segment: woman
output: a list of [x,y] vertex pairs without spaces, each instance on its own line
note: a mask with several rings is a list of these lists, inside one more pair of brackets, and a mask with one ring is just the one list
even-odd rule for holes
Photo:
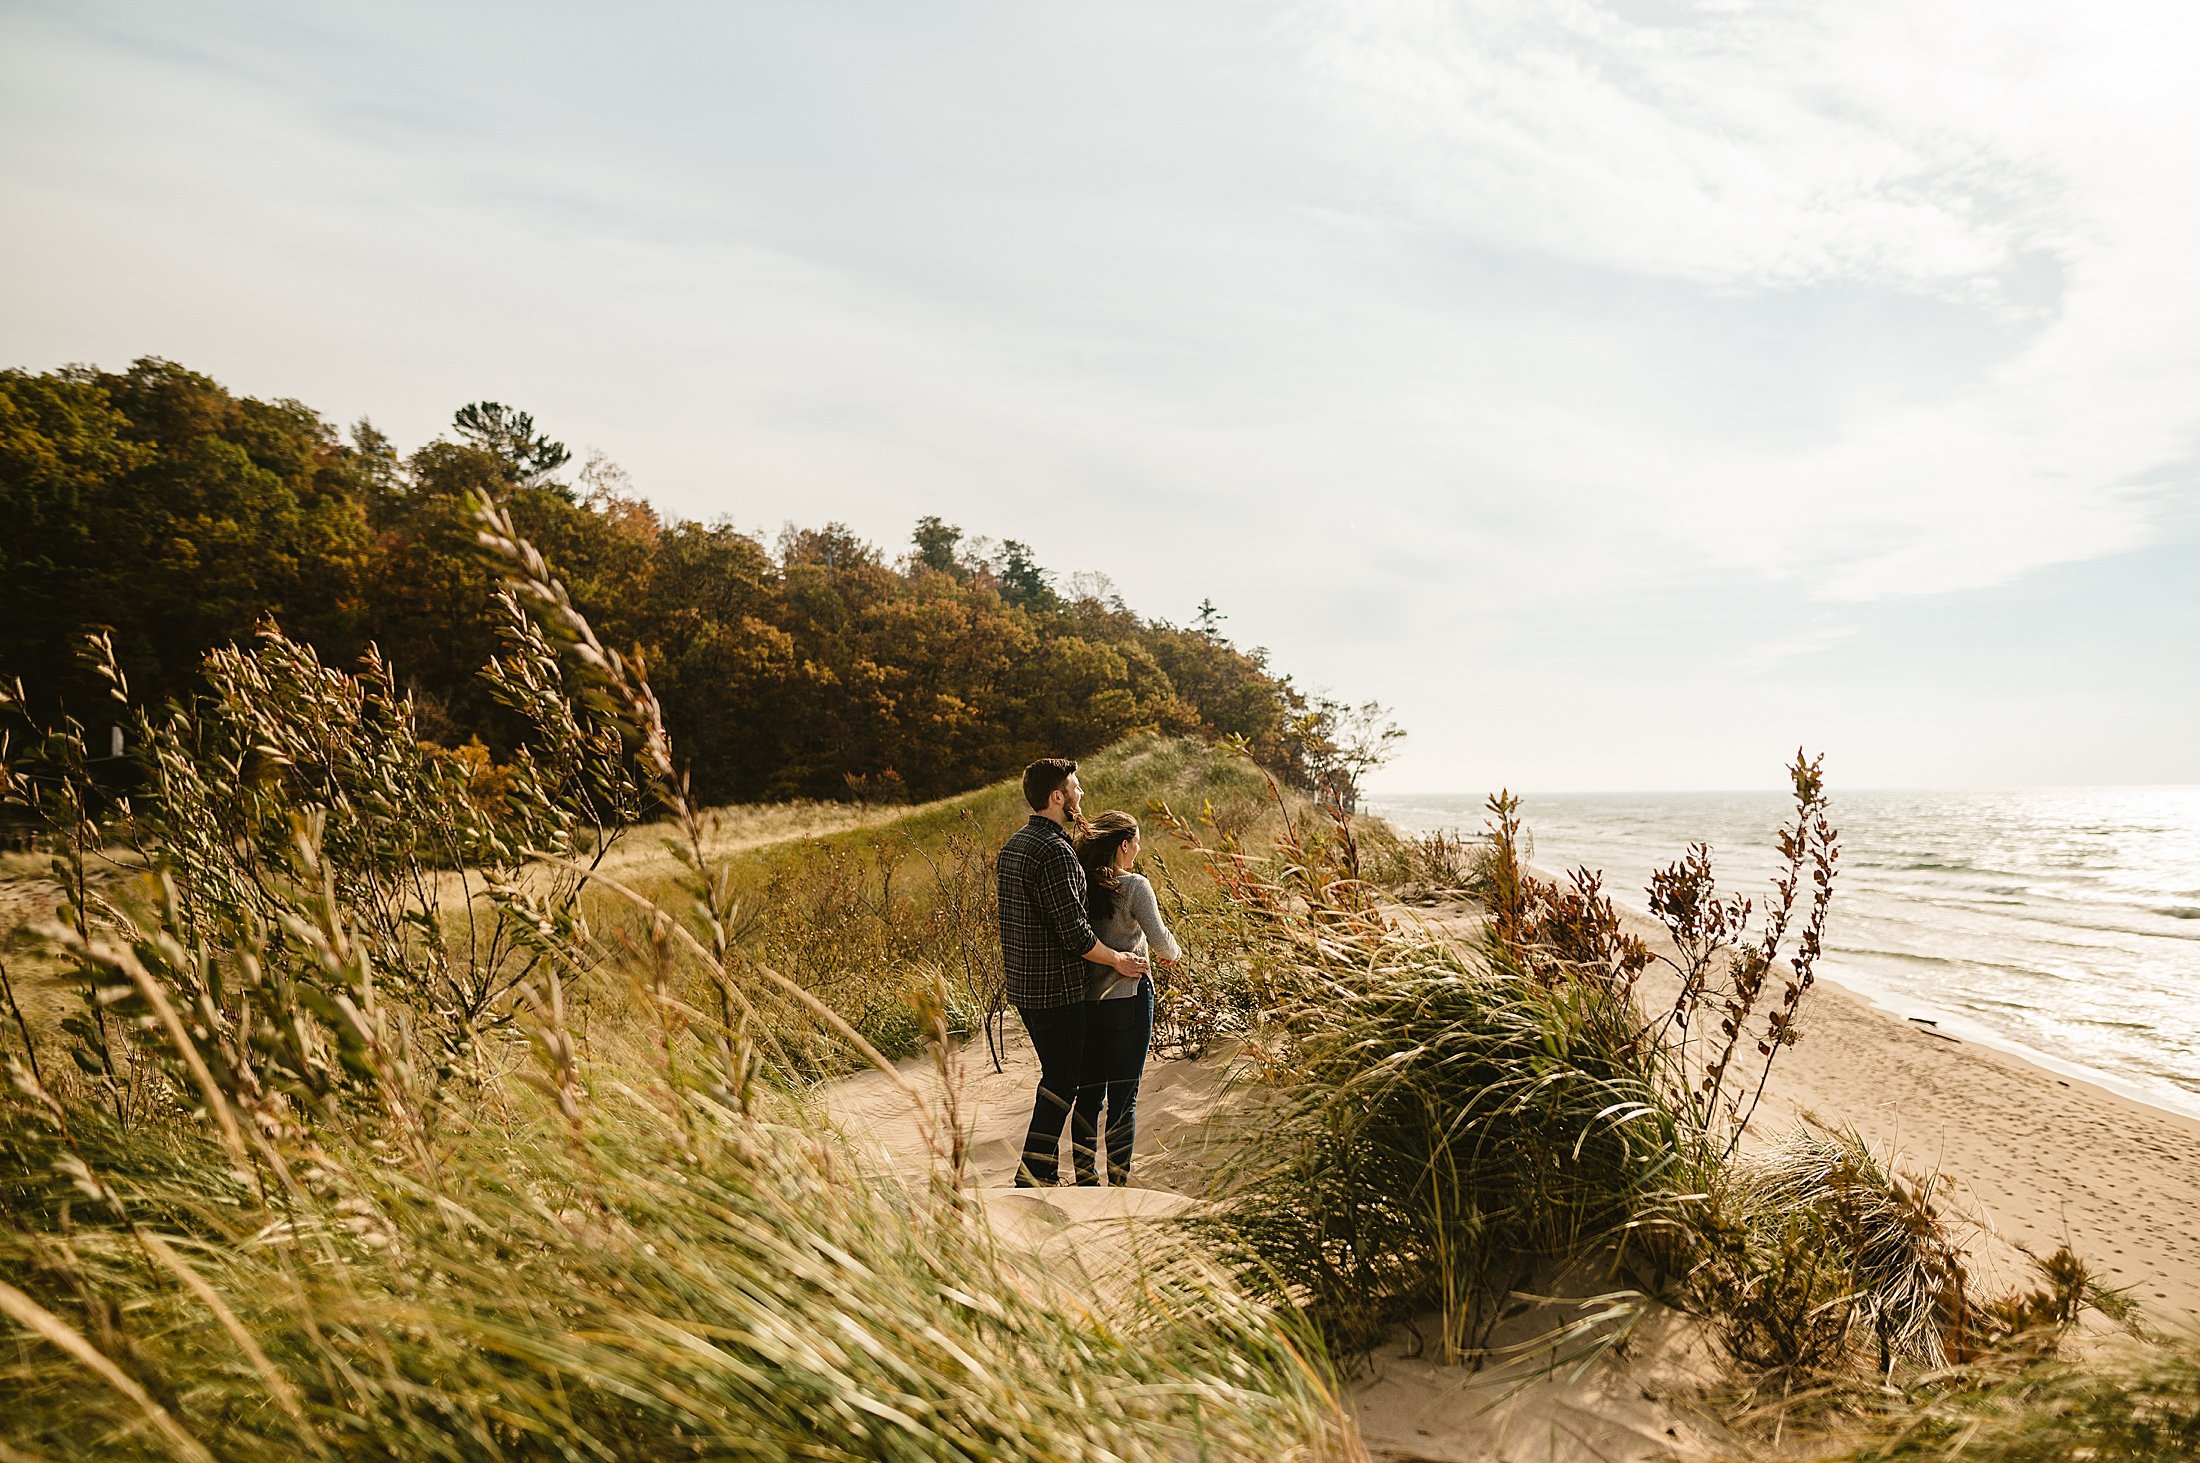
[[[1154,1000],[1151,979],[1100,970],[1090,978],[1082,1078],[1070,1119],[1077,1183],[1098,1185],[1097,1150],[1104,1105],[1107,1183],[1127,1186],[1135,1136],[1136,1100],[1153,1028]],[[1074,840],[1087,880],[1088,917],[1098,941],[1117,951],[1139,951],[1164,965],[1173,965],[1182,957],[1180,948],[1161,917],[1151,883],[1133,870],[1140,851],[1139,826],[1128,813],[1108,810],[1084,826]]]

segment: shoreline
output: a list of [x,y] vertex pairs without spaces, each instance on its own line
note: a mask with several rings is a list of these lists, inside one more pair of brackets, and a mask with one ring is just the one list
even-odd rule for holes
[[[2130,1078],[2049,1052],[1994,1030],[1974,1017],[1832,971],[1823,955],[1814,976],[1815,985],[1839,990],[1844,996],[1877,1012],[1901,1027],[1921,1026],[1955,1042],[1982,1047],[2038,1069],[2052,1077],[2081,1083],[2133,1104],[2200,1127],[2200,1094],[2193,1095],[2185,1107]],[[1667,941],[1665,928],[1633,900],[1606,889],[1620,913],[1658,948]],[[1538,877],[1564,886],[1568,872],[1531,863],[1527,866]]]
[[[1800,1010],[1801,1040],[1775,1062],[1758,1121],[1762,1134],[1804,1119],[1853,1128],[1906,1172],[1941,1175],[1950,1182],[1957,1210],[1980,1226],[1970,1245],[1975,1269],[1992,1288],[2028,1286],[2026,1253],[2044,1256],[2066,1242],[2111,1287],[2126,1290],[2156,1322],[2200,1319],[2200,1118],[2122,1091],[2108,1074],[2064,1073],[2046,1055],[1925,1025],[1832,976],[1818,975]],[[1628,926],[1658,950],[1671,948],[1664,929],[1651,916],[1615,902]]]
[[1994,1030],[1973,1017],[1953,1012],[1839,974],[1817,973],[1815,983],[1840,990],[1846,996],[1905,1026],[1923,1026],[1953,1041],[1988,1049],[2059,1079],[2068,1079],[2151,1111],[2188,1123],[2200,1124],[2200,1095],[2192,1099],[2192,1108],[2181,1105],[2131,1079],[2038,1048]]
[[[2130,805],[2131,788],[2081,788],[2083,807],[1974,808],[1974,793],[1904,793],[1897,804],[1852,807],[1862,841],[1849,848],[1819,976],[1901,1019],[1921,1018],[1940,1030],[2179,1116],[2200,1120],[2200,1067],[2189,995],[2200,972],[2200,945],[2193,944],[2191,844],[2178,830],[2200,827],[2198,784],[2162,790],[2181,795],[2166,810]],[[1760,894],[1772,861],[1758,825],[1771,828],[1780,796],[1768,789],[1745,793],[1621,794],[1545,801],[1558,844],[1538,854],[1531,826],[1525,862],[1556,883],[1579,862],[1613,875],[1658,868],[1698,833],[1723,839],[1721,862],[1734,891]],[[1461,794],[1370,797],[1366,812],[1402,832],[1445,828],[1471,841],[1480,836],[1479,813]],[[1605,893],[1640,916],[1648,914],[1643,877],[1608,877]]]
[[[2191,1325],[2200,1320],[2200,1120],[2014,1053],[1914,1022],[1832,978],[1819,976],[1799,1009],[1800,1041],[1775,1061],[1751,1133],[1761,1142],[1800,1122],[1855,1130],[1893,1169],[1944,1180],[1934,1206],[1955,1222],[1982,1293],[2027,1289],[2037,1280],[2027,1254],[2043,1258],[2067,1243],[2105,1286],[2127,1292],[2152,1322]],[[1665,929],[1651,917],[1615,901],[1625,926],[1659,952],[1672,951]],[[1437,930],[1481,917],[1455,906],[1417,909],[1414,914]],[[1655,962],[1638,989],[1653,1006],[1670,968]]]

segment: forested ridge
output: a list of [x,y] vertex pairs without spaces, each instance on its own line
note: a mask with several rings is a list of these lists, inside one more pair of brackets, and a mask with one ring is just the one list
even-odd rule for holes
[[1336,774],[1350,709],[1310,696],[1222,635],[1210,606],[1192,628],[1141,617],[1104,586],[1068,591],[1020,543],[973,540],[936,517],[921,517],[904,552],[887,553],[837,524],[786,528],[773,543],[731,524],[663,517],[603,458],[578,465],[524,413],[487,401],[460,408],[449,433],[406,455],[364,418],[345,435],[302,402],[244,398],[174,363],[146,357],[119,374],[86,367],[0,373],[0,678],[20,677],[33,720],[106,718],[107,689],[81,654],[86,634],[105,629],[136,700],[189,695],[203,654],[271,620],[339,666],[376,645],[420,704],[423,733],[452,748],[478,739],[493,756],[514,733],[477,672],[498,649],[498,622],[467,502],[478,493],[501,504],[551,561],[610,645],[639,648],[700,797],[711,802],[813,797],[931,797],[978,785],[1040,754],[1084,755],[1138,728],[1245,738],[1262,762],[1309,786]]

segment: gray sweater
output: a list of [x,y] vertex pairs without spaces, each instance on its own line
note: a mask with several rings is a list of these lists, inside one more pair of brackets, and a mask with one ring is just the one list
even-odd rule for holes
[[[1121,951],[1144,950],[1149,959],[1180,960],[1182,951],[1161,917],[1153,887],[1144,876],[1134,873],[1119,874],[1113,909],[1107,919],[1092,922],[1096,937],[1109,948]],[[1142,979],[1120,976],[1109,970],[1099,970],[1090,978],[1087,1000],[1127,998],[1139,994]]]

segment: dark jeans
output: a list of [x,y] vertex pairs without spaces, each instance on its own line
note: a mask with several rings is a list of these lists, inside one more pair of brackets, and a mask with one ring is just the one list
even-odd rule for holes
[[1128,1184],[1136,1131],[1136,1102],[1152,1034],[1154,1015],[1153,981],[1148,976],[1135,996],[1089,1003],[1082,1076],[1070,1122],[1078,1184],[1099,1184],[1095,1154],[1104,1104],[1107,1183],[1120,1186]]
[[[1017,1186],[1050,1186],[1059,1182],[1059,1149],[1062,1132],[1080,1087],[1090,1003],[1078,1002],[1064,1007],[1044,1009],[1017,1008],[1040,1065],[1040,1078],[1016,1180]],[[1093,1163],[1089,1136],[1082,1152],[1073,1152],[1073,1162],[1080,1173]]]

